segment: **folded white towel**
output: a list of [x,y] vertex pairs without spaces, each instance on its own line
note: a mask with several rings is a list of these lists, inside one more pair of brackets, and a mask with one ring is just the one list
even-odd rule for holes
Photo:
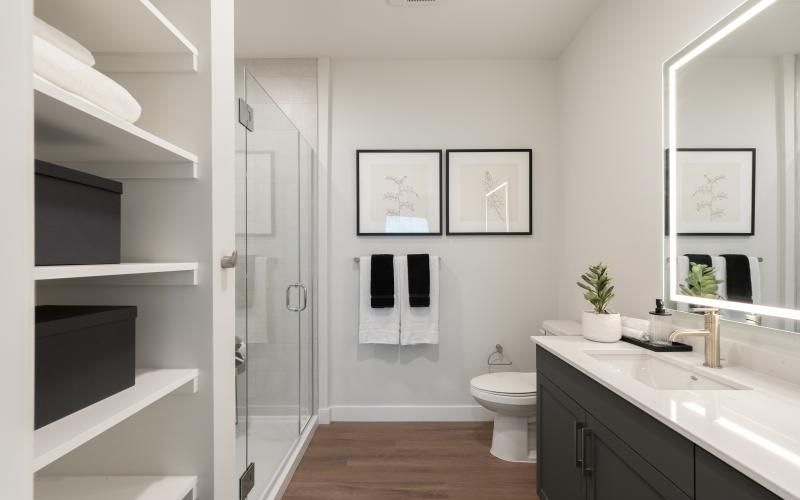
[[649,336],[648,332],[633,328],[629,327],[623,326],[621,331],[623,336],[626,337],[633,338],[639,340],[648,340]]
[[81,62],[89,66],[94,66],[95,60],[91,52],[76,40],[37,17],[34,17],[33,28],[33,34],[46,41],[77,59]]
[[399,297],[402,295],[398,293],[400,276],[397,256],[394,260],[395,302],[394,308],[372,308],[370,297],[371,265],[371,256],[364,256],[360,258],[359,313],[359,344],[399,344],[400,330],[400,310]]
[[430,307],[410,307],[408,283],[408,261],[406,256],[395,257],[395,265],[399,275],[400,286],[396,288],[396,296],[400,298],[401,312],[401,322],[400,341],[401,345],[430,344],[439,344],[439,256],[429,256],[430,290]]
[[40,37],[33,36],[33,70],[36,75],[67,91],[72,93],[126,121],[133,123],[138,120],[141,114],[141,107],[134,97],[120,85],[105,75],[87,65]]

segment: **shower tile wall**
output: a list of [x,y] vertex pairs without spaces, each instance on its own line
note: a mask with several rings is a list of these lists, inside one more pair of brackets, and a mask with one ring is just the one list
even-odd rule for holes
[[300,131],[303,136],[313,148],[317,149],[317,59],[257,59],[244,61],[250,72],[269,94]]

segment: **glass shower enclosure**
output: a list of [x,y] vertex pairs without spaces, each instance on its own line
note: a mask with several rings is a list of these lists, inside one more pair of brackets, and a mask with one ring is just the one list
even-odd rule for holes
[[[237,126],[236,183],[236,222],[238,262],[236,270],[236,397],[237,472],[243,475],[241,498],[256,500],[269,498],[277,477],[287,464],[314,412],[314,363],[315,349],[313,292],[314,288],[314,207],[315,155],[313,149],[262,86],[247,70],[243,69],[237,76],[237,91],[239,98],[239,122]],[[254,470],[251,478],[245,473],[252,463]]]

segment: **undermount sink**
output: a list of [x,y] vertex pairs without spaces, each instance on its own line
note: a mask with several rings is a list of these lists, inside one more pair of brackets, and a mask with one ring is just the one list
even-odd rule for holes
[[712,379],[645,353],[613,353],[587,352],[588,355],[615,371],[632,378],[652,388],[660,390],[741,390],[747,388]]

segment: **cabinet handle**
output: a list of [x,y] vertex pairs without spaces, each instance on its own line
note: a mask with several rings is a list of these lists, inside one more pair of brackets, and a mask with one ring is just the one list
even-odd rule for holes
[[[583,471],[585,476],[591,476],[594,471],[593,464],[591,458],[593,454],[593,431],[589,428],[581,428],[581,439],[584,457],[584,462]],[[588,452],[586,446],[587,438],[589,443]]]
[[584,452],[583,437],[582,431],[585,427],[583,423],[579,422],[574,422],[574,445],[573,447],[575,455],[575,459],[576,467],[583,467],[584,463]]

